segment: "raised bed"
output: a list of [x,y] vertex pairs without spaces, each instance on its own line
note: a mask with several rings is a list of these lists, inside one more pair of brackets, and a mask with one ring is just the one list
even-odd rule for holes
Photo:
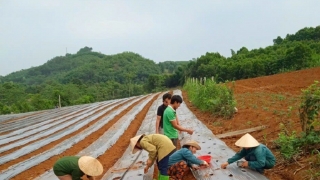
[[[267,178],[257,172],[253,171],[249,169],[243,169],[236,166],[236,162],[228,166],[227,169],[221,169],[220,166],[223,162],[226,162],[228,158],[232,157],[236,153],[231,149],[222,141],[213,134],[204,124],[200,122],[197,118],[188,108],[185,103],[182,103],[177,112],[179,120],[184,127],[191,128],[195,130],[194,134],[191,136],[185,133],[181,133],[180,140],[181,145],[192,139],[198,142],[202,149],[197,152],[196,156],[205,155],[209,154],[212,156],[211,165],[209,168],[193,171],[192,172],[196,179],[215,180],[226,180],[230,179],[247,180],[267,180]],[[181,90],[176,90],[178,91],[174,91],[174,95],[175,94],[182,96]]]
[[[0,175],[0,179],[9,179],[14,176],[42,162],[55,155],[57,155],[61,153],[72,146],[85,138],[91,134],[99,129],[106,124],[117,115],[127,108],[132,104],[140,100],[142,97],[136,99],[117,109],[112,111],[107,117],[101,119],[94,124],[84,130],[80,133],[79,132],[80,135],[73,136],[73,137],[63,141],[55,146],[49,150],[45,151],[42,153],[32,157],[26,160],[16,164],[1,172]],[[114,107],[110,107],[107,109],[111,109]],[[95,114],[94,118],[98,117]],[[76,130],[79,128],[73,128]],[[133,98],[128,98],[131,99]]]
[[[0,145],[4,144],[20,139],[24,138],[33,134],[37,133],[39,137],[44,136],[50,134],[49,132],[55,132],[51,130],[53,129],[48,130],[46,129],[53,128],[60,130],[58,129],[62,126],[66,127],[69,124],[75,120],[75,118],[79,119],[83,119],[85,117],[102,108],[96,108],[100,106],[106,107],[104,106],[109,105],[110,105],[115,102],[114,101],[110,101],[110,102],[92,105],[93,106],[88,107],[87,106],[85,110],[81,109],[78,109],[70,113],[52,119],[50,118],[47,120],[43,122],[17,130],[1,136],[0,141]],[[40,134],[44,132],[40,132],[43,131],[46,130],[44,134]]]
[[[92,156],[93,157],[97,157],[104,153],[113,145],[124,132],[127,129],[131,122],[135,117],[145,106],[155,95],[152,95],[140,103],[128,112],[122,117],[107,131],[101,136],[93,143],[89,146],[77,154],[77,156],[88,155]],[[55,180],[56,178],[51,168],[51,170],[47,172],[35,179],[39,180]],[[122,111],[128,107],[128,106],[124,107],[121,107]]]
[[[123,155],[115,164],[112,168],[110,168],[102,178],[102,180],[120,179],[121,178],[124,180],[137,180],[141,179],[148,180],[152,180],[154,167],[150,168],[148,173],[144,175],[144,162],[146,162],[148,158],[148,153],[145,151],[133,155],[130,150],[130,149],[129,145],[128,147]],[[159,98],[155,101],[154,102],[149,109],[147,114],[140,127],[137,133],[137,135],[142,134],[150,134],[155,133],[156,112],[159,105],[162,104],[162,95],[159,95]],[[129,169],[130,165],[132,167]]]
[[[22,156],[31,152],[37,149],[63,137],[73,132],[86,125],[97,118],[98,117],[113,109],[116,105],[116,104],[113,105],[95,114],[94,111],[91,116],[87,117],[83,120],[76,123],[71,126],[70,126],[58,133],[53,134],[45,138],[25,146],[20,149],[9,154],[5,155],[0,158],[0,164],[3,164],[18,157]],[[6,150],[10,149],[19,145],[17,143],[21,144],[25,142],[24,141],[28,141],[30,138],[26,139],[24,139],[23,138],[23,142],[19,141],[16,143],[8,144],[10,145],[6,146],[0,148],[0,152],[2,152]],[[36,138],[40,138],[41,136],[40,137],[36,137]],[[78,120],[78,118],[75,119]]]

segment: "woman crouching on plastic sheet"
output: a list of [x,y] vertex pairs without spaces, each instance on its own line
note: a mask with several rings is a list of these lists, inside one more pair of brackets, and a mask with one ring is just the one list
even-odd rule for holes
[[[225,169],[228,165],[236,161],[237,161],[239,162],[236,164],[240,167],[246,168],[248,167],[253,170],[257,171],[262,174],[264,173],[264,169],[270,169],[275,166],[276,160],[272,153],[265,145],[261,144],[254,138],[249,134],[247,133],[238,140],[235,144],[235,145],[244,148],[236,154],[231,158],[227,160],[229,161],[222,164],[221,163],[221,168]],[[239,160],[244,157],[246,161],[238,161]]]
[[132,151],[133,154],[140,150],[145,150],[149,153],[149,157],[147,161],[146,166],[144,169],[144,173],[146,174],[151,166],[153,165],[155,160],[157,159],[157,164],[159,171],[158,180],[169,180],[169,177],[167,173],[168,171],[168,163],[170,155],[174,152],[176,148],[173,144],[172,142],[167,136],[159,134],[155,134],[145,135],[143,134],[130,139],[130,144]]
[[98,176],[102,174],[103,172],[103,167],[101,163],[96,159],[92,157],[88,156],[76,157],[78,156],[67,156],[60,159],[54,164],[53,169],[54,173],[58,178],[60,180],[79,180],[83,179],[83,176],[86,175],[89,180],[95,180],[94,176]]
[[169,167],[168,174],[172,180],[180,180],[184,179],[185,174],[189,169],[191,166],[194,169],[198,169],[200,164],[201,167],[202,165],[208,168],[208,163],[205,161],[199,159],[193,154],[195,154],[197,150],[201,150],[201,148],[197,142],[193,141],[189,141],[183,145],[181,149],[175,152],[170,156],[168,165]]

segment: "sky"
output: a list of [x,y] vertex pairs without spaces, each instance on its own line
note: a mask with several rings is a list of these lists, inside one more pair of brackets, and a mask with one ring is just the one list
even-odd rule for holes
[[285,37],[287,33],[292,34],[305,27],[315,27],[320,25],[319,0],[258,0],[163,0],[159,1],[143,0],[48,0],[30,0],[26,1],[10,0],[0,0],[0,75],[4,76],[12,72],[41,65],[57,56],[64,56],[67,52],[73,54],[85,46],[92,47],[94,51],[106,54],[115,54],[127,51],[135,52],[146,58],[159,62],[170,60],[176,61],[193,59],[199,57],[207,52],[218,52],[228,58],[231,54],[230,48],[236,51],[244,46],[250,50],[271,45],[277,36]]

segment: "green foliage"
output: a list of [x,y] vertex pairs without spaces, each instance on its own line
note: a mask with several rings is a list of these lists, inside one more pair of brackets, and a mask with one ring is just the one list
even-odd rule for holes
[[213,113],[214,115],[221,116],[225,118],[231,118],[235,112],[235,108],[236,102],[234,98],[232,89],[228,87],[224,84],[218,84],[212,80],[208,80],[203,84],[195,82],[194,82],[190,79],[184,84],[184,89],[188,92],[188,96],[192,103],[200,109],[204,111],[209,111]]
[[[320,88],[317,81],[302,92],[301,103],[299,111],[300,113],[300,120],[303,132],[299,136],[293,131],[289,131],[284,124],[280,124],[282,130],[278,138],[275,142],[280,148],[281,155],[287,160],[291,161],[301,152],[306,153],[310,153],[316,149],[320,149],[320,123],[319,119],[320,101]],[[289,111],[288,117],[291,116],[292,107],[288,107],[288,113]]]
[[298,137],[297,137],[295,132],[294,132],[290,135],[285,134],[287,133],[281,132],[279,135],[279,137],[275,142],[280,148],[281,155],[287,160],[293,160],[293,157],[297,154],[299,153],[299,147],[297,147],[297,142],[299,141]]
[[154,74],[155,75],[150,75],[147,82],[146,87],[147,90],[152,92],[156,92],[160,90],[164,89],[165,85],[166,76],[162,75],[158,75]]
[[319,137],[319,133],[314,131],[307,134],[303,133],[298,136],[294,131],[290,134],[286,134],[285,132],[280,132],[279,137],[275,142],[280,148],[280,152],[281,154],[285,159],[286,160],[291,161],[295,160],[293,159],[301,153],[299,152],[305,153],[309,153],[313,151],[314,149],[319,148],[320,141]]
[[314,158],[312,163],[311,164],[311,168],[308,173],[308,174],[310,177],[310,179],[318,179],[320,176],[320,170],[319,172],[320,164],[320,151],[318,150],[314,150],[313,152],[312,150],[312,155],[314,155]]
[[97,52],[92,52],[92,48],[85,47],[79,50],[77,54],[65,56],[56,57],[50,60],[46,63],[40,66],[12,73],[2,78],[2,81],[20,83],[26,85],[32,85],[41,84],[49,80],[53,80],[63,84],[74,83],[80,85],[84,83],[87,84],[99,83],[109,81],[115,81],[119,83],[124,84],[129,82],[141,84],[148,79],[148,76],[152,74],[160,74],[160,67],[152,61],[132,52],[125,52],[114,55],[107,56]]
[[78,54],[83,53],[87,53],[92,51],[92,48],[90,47],[86,47],[88,46],[85,47],[80,49],[77,53]]
[[299,109],[300,115],[300,121],[302,129],[306,134],[308,134],[313,131],[318,130],[316,131],[320,131],[320,118],[319,114],[320,108],[320,89],[319,82],[315,80],[315,83],[310,86],[305,90],[303,90],[303,94],[301,98],[302,102]]
[[183,66],[184,65],[188,64],[188,61],[166,61],[164,62],[159,62],[158,66],[160,67],[162,73],[166,73],[173,74],[178,68],[179,67]]
[[208,53],[190,62],[189,63],[184,70],[184,76],[197,78],[204,77],[218,76],[217,82],[220,82],[257,77],[267,75],[313,67],[320,66],[320,26],[313,28],[305,28],[292,35],[287,35],[286,39],[279,36],[273,40],[274,45],[263,48],[249,50],[245,47],[240,48],[238,51],[231,50],[232,57],[227,58],[222,56],[218,53]]
[[[58,104],[59,94],[61,99],[61,106],[67,106],[88,103],[143,94],[147,92],[163,90],[165,87],[174,86],[180,83],[175,76],[177,69],[186,62],[176,62],[171,61],[157,64],[152,61],[132,52],[125,52],[113,55],[105,55],[97,52],[93,52],[91,47],[83,47],[75,54],[66,54],[66,56],[55,57],[44,64],[40,66],[20,71],[14,72],[4,77],[0,76],[0,114],[16,113],[53,108]],[[160,67],[162,67],[166,74],[163,74]]]

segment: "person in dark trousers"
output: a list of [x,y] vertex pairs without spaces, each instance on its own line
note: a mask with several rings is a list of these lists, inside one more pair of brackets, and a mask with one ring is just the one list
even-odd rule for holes
[[[276,162],[275,156],[272,153],[265,145],[261,144],[253,137],[249,134],[247,133],[238,140],[235,144],[235,145],[243,148],[242,150],[237,153],[232,157],[228,159],[228,161],[222,164],[221,163],[221,168],[225,169],[228,165],[232,163],[237,161],[239,162],[238,166],[245,168],[249,168],[258,172],[262,174],[264,173],[264,169],[269,169],[273,168]],[[245,158],[246,161],[238,161],[242,158]]]
[[168,165],[169,169],[168,170],[168,174],[172,180],[180,180],[184,179],[185,174],[189,171],[190,168],[197,169],[199,169],[199,165],[200,166],[208,167],[208,163],[205,161],[199,159],[193,154],[195,154],[197,150],[201,150],[201,148],[197,142],[193,141],[189,141],[183,145],[181,149],[175,152],[170,156]]
[[182,100],[181,96],[177,95],[173,95],[171,99],[170,104],[165,110],[163,115],[163,119],[164,135],[165,135],[170,138],[175,146],[177,146],[179,134],[178,135],[178,131],[186,132],[191,135],[192,135],[194,131],[193,130],[184,128],[178,124],[176,116],[176,111],[180,106],[181,102],[182,104]]
[[171,99],[171,94],[169,93],[165,93],[162,98],[163,100],[163,104],[158,107],[157,111],[156,128],[156,133],[159,134],[164,134],[163,131],[163,114],[165,110],[169,104]]
[[149,154],[149,157],[147,161],[146,166],[144,169],[144,173],[146,174],[151,166],[153,165],[155,161],[157,162],[157,166],[159,171],[158,180],[169,180],[168,171],[168,163],[170,155],[174,152],[176,147],[173,144],[171,140],[167,137],[163,135],[159,134],[154,134],[146,135],[142,134],[134,137],[130,139],[130,143],[132,154],[134,154],[138,151],[142,150],[146,150]]
[[101,163],[96,159],[92,157],[88,156],[80,156],[82,157],[74,156],[66,156],[57,160],[53,167],[54,174],[58,177],[59,180],[81,180],[85,174],[87,177],[90,180],[95,180],[95,176],[100,176],[103,172],[103,167]]

